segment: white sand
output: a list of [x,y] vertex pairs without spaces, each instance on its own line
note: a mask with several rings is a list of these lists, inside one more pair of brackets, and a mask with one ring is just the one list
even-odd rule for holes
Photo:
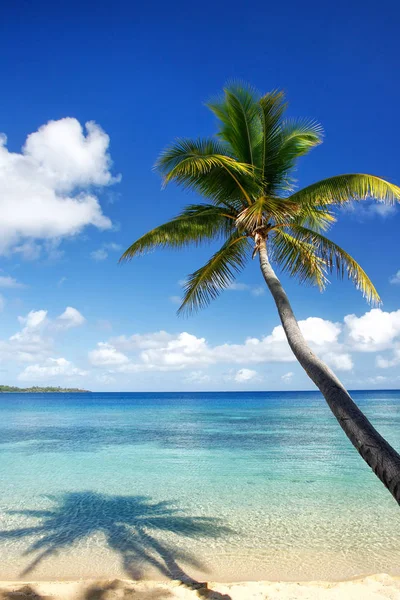
[[191,589],[178,582],[135,582],[127,580],[104,581],[34,582],[27,584],[8,582],[0,582],[0,600],[175,600],[187,600],[206,597],[210,600],[376,600],[384,599],[400,600],[400,579],[383,574],[345,582],[318,582],[302,583],[280,582],[251,582],[224,584],[211,582],[198,589]]

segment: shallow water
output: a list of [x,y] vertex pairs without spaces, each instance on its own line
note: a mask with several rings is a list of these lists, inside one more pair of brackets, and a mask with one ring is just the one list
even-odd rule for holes
[[[187,575],[210,580],[281,579],[289,580],[342,579],[380,571],[400,575],[400,508],[350,445],[318,392],[286,393],[109,394],[0,394],[0,579],[60,579],[102,577],[182,578]],[[400,445],[400,392],[396,391],[354,392],[354,398],[385,437],[399,449]]]

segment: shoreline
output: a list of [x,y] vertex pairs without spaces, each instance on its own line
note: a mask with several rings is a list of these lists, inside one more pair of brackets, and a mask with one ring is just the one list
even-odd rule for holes
[[0,581],[0,600],[120,600],[124,599],[145,600],[188,600],[198,598],[207,598],[211,600],[381,600],[400,600],[400,578],[384,574],[377,574],[365,577],[343,581],[312,581],[308,582],[264,581],[253,581],[226,583],[206,582],[183,583],[179,581],[135,581],[126,579],[51,581]]

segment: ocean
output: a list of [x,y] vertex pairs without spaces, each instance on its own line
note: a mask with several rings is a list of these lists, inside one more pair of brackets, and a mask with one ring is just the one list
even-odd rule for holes
[[[62,394],[0,394],[0,579],[30,579],[39,580],[124,577],[157,579],[193,577],[203,581],[344,579],[380,571],[400,576],[400,508],[350,444],[318,392],[245,392],[241,393],[108,393]],[[400,449],[400,391],[354,391],[354,399],[388,441]]]

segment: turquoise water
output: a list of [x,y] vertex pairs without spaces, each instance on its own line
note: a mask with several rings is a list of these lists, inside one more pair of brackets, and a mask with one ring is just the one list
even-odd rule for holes
[[[400,508],[353,449],[318,392],[287,393],[105,394],[0,394],[0,579],[60,579],[102,577],[193,577],[212,580],[281,579],[290,580],[341,579],[380,571],[400,575]],[[385,437],[400,449],[400,392],[396,391],[354,392],[354,398]]]

